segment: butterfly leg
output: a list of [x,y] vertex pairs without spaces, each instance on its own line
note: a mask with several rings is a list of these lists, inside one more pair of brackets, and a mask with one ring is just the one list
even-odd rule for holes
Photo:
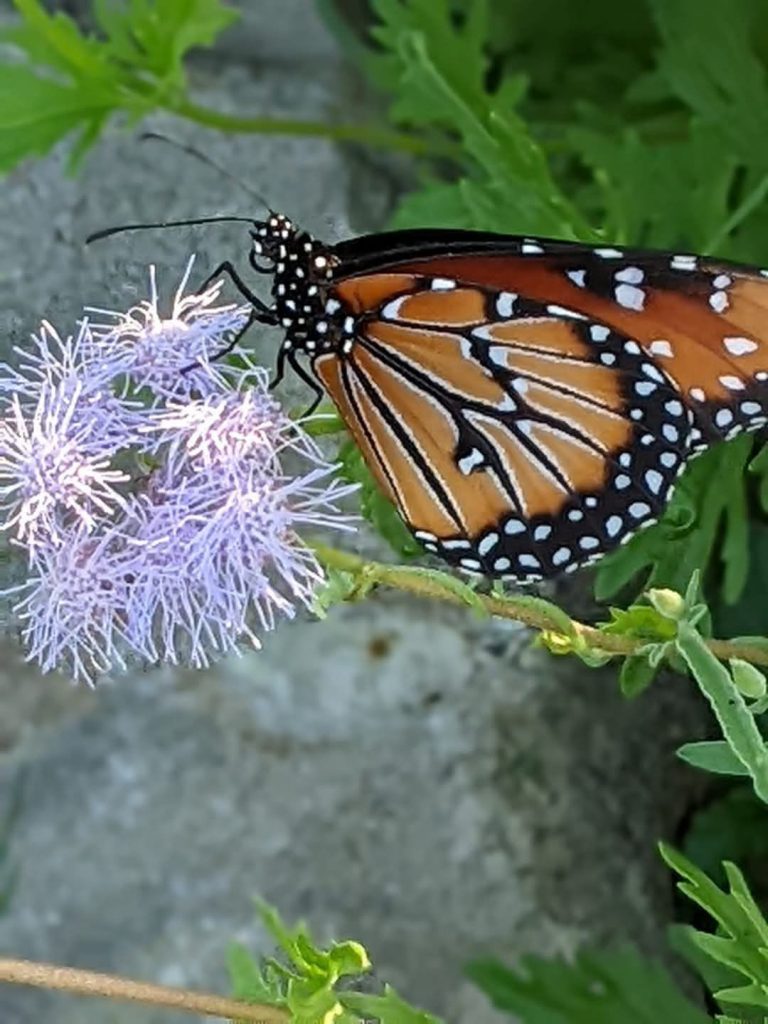
[[[229,337],[225,346],[213,355],[209,357],[208,361],[212,362],[220,359],[232,351],[254,322],[258,322],[259,318],[255,311],[251,311],[243,326]],[[200,367],[201,363],[199,359],[197,362],[188,365],[182,368],[181,373],[186,373]]]
[[277,372],[269,386],[270,390],[274,389],[284,378],[286,358],[299,378],[306,383],[314,393],[315,398],[311,405],[302,415],[310,416],[316,409],[323,397],[323,390],[298,361],[295,354],[281,347],[277,360]]
[[235,287],[253,308],[253,315],[250,322],[258,322],[271,325],[276,325],[277,321],[276,315],[245,283],[230,261],[225,260],[212,271],[200,287],[200,292],[204,292],[216,279],[224,276],[228,278]]

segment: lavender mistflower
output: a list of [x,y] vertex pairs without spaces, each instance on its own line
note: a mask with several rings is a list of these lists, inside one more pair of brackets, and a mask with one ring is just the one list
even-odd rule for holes
[[53,388],[45,381],[41,386],[38,402],[29,416],[25,414],[18,396],[13,394],[6,414],[0,422],[0,511],[6,514],[0,528],[14,530],[19,541],[27,547],[33,560],[40,544],[58,547],[62,542],[62,533],[68,521],[79,520],[89,532],[95,527],[100,517],[108,516],[124,501],[114,486],[130,479],[125,472],[110,467],[110,455],[99,432],[99,423],[95,415],[90,421],[78,422],[75,416],[81,389]]
[[[182,295],[193,265],[190,261],[167,318],[161,316],[153,271],[150,300],[115,318],[114,325],[82,323],[74,336],[63,339],[45,323],[16,371],[7,370],[0,390],[0,524],[29,555],[30,575],[17,608],[29,654],[45,671],[64,666],[76,679],[88,680],[134,659],[204,666],[247,641],[258,648],[260,634],[311,601],[324,576],[315,557],[296,533],[303,528],[352,528],[338,504],[355,488],[334,479],[334,468],[299,423],[292,421],[269,392],[267,372],[242,359],[237,370],[208,362],[248,320],[247,309],[217,304],[218,284],[199,295]],[[289,473],[286,463],[304,465]],[[200,368],[181,372],[198,360]]]
[[88,313],[106,316],[108,322],[92,324],[96,348],[119,367],[134,388],[148,388],[156,398],[186,398],[194,394],[210,394],[221,390],[227,366],[214,364],[210,361],[231,344],[248,322],[250,311],[248,307],[234,305],[216,305],[222,286],[222,281],[215,282],[200,294],[183,295],[194,266],[194,255],[189,260],[167,316],[161,315],[154,267],[150,267],[150,297],[124,313],[89,306]]

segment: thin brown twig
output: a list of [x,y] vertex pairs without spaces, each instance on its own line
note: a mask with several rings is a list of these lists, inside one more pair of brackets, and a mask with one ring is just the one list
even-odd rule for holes
[[67,992],[84,996],[93,996],[158,1006],[252,1024],[285,1024],[290,1017],[286,1011],[270,1005],[247,1003],[213,994],[174,988],[136,981],[118,976],[28,960],[0,958],[0,983],[17,984]]

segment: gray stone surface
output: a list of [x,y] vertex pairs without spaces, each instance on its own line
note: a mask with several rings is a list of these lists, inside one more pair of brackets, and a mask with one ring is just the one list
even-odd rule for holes
[[[660,686],[633,705],[619,699],[611,671],[593,672],[529,648],[530,636],[509,624],[482,622],[463,612],[381,593],[360,606],[335,609],[327,621],[289,623],[267,639],[264,650],[203,673],[152,671],[118,679],[91,693],[35,672],[8,638],[0,646],[0,801],[24,778],[24,798],[11,849],[21,872],[10,910],[0,921],[0,950],[169,983],[226,990],[223,953],[232,938],[268,950],[250,904],[257,892],[278,906],[289,921],[302,915],[320,936],[355,937],[369,946],[380,975],[414,1000],[460,1024],[486,1024],[496,1018],[460,975],[461,964],[479,952],[569,951],[582,942],[631,937],[649,950],[659,949],[671,888],[654,852],[654,840],[675,824],[690,794],[690,776],[671,758],[675,744],[701,731],[701,711],[682,684]],[[84,250],[83,235],[109,223],[251,209],[251,201],[203,166],[171,150],[112,131],[75,180],[62,178],[62,153],[18,170],[0,188],[0,340],[20,342],[43,315],[66,329],[85,302],[124,308],[144,293],[147,262],[155,261],[170,288],[193,247],[203,267],[241,249],[244,232],[229,228],[138,235]],[[331,239],[347,230],[349,184],[375,209],[391,185],[387,169],[367,158],[365,175],[343,153],[320,141],[226,137],[157,118],[156,126],[193,141],[267,194],[274,205]],[[290,39],[305,36],[304,6],[277,3],[257,25],[265,55],[283,48],[272,64],[202,63],[197,71],[197,96],[217,108],[320,117],[340,100],[346,83],[329,42],[291,62]],[[0,988],[1,1024],[173,1024],[174,1014]],[[270,361],[278,338],[263,333],[255,343]],[[356,543],[379,552],[378,542],[364,534]]]

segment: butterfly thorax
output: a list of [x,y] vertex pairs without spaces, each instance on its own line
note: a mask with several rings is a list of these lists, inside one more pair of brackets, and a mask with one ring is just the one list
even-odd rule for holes
[[354,319],[336,298],[331,296],[334,272],[339,260],[329,247],[298,228],[285,215],[273,214],[267,221],[255,223],[251,233],[253,240],[251,262],[256,269],[272,275],[273,307],[276,321],[285,331],[284,349],[303,351],[311,355],[326,351],[349,351],[354,333]]

